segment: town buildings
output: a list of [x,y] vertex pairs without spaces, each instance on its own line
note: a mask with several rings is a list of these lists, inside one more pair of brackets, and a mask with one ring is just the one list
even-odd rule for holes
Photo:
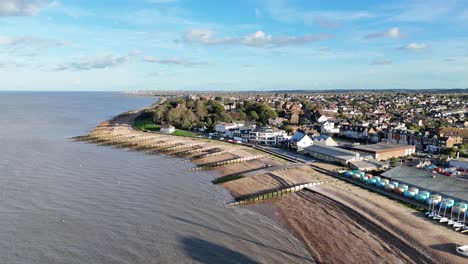
[[392,158],[399,158],[409,156],[416,152],[415,146],[404,145],[400,144],[380,143],[375,144],[353,146],[353,150],[365,153],[371,154],[375,160],[382,161],[388,160]]

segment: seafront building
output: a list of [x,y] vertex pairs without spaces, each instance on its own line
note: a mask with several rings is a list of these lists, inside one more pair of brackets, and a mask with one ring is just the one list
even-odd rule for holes
[[352,147],[354,148],[352,149],[359,152],[371,154],[375,160],[382,161],[388,160],[392,158],[398,158],[410,156],[416,152],[415,146],[405,145],[400,144],[380,143],[375,144],[361,145]]
[[326,161],[346,166],[349,162],[354,161],[359,161],[363,160],[359,153],[347,150],[341,148],[323,145],[317,145],[312,145],[304,149],[305,153],[315,158]]

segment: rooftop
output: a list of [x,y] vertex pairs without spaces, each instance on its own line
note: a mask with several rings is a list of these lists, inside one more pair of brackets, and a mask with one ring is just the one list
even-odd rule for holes
[[344,160],[349,160],[355,158],[357,153],[352,151],[347,150],[336,147],[327,146],[323,145],[314,145],[304,148],[308,151],[318,153],[323,155],[330,156]]
[[401,182],[423,189],[429,190],[445,197],[450,197],[457,200],[462,200],[468,203],[468,181],[454,177],[450,177],[439,174],[435,174],[431,172],[413,167],[403,166],[398,166],[382,174],[382,176]]
[[384,143],[376,143],[378,144],[374,144],[362,145],[355,146],[352,148],[359,151],[374,152],[382,152],[401,149],[406,149],[411,147],[415,148],[413,147],[415,146],[398,144]]

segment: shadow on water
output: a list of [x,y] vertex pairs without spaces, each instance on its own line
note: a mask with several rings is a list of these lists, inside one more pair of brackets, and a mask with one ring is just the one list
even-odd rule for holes
[[198,262],[206,264],[213,264],[224,263],[231,264],[237,263],[248,264],[259,263],[241,253],[234,251],[230,249],[198,238],[192,237],[185,237],[181,239],[181,241],[184,250],[189,257]]
[[196,225],[196,226],[204,228],[208,230],[216,232],[241,240],[245,242],[248,242],[253,244],[280,252],[280,253],[294,257],[298,259],[310,261],[311,263],[315,263],[313,259],[312,258],[301,255],[300,255],[283,250],[272,246],[263,244],[257,241],[246,238],[238,235],[221,230],[205,225],[198,223],[194,222],[190,220],[175,216],[169,216],[171,215],[168,216],[174,219],[185,223],[188,224]]

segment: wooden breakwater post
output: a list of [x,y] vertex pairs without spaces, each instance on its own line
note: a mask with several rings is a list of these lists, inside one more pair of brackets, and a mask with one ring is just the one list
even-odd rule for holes
[[203,165],[198,165],[200,166],[190,169],[191,170],[201,170],[218,167],[220,166],[227,165],[249,161],[259,159],[265,157],[264,155],[256,155],[254,156],[250,156],[239,158],[232,159],[224,161],[216,162]]
[[198,143],[192,143],[188,144],[181,144],[183,145],[169,147],[162,150],[161,151],[161,152],[165,152],[177,150],[182,150],[188,148],[195,147],[193,146],[197,146],[200,144]]
[[[197,156],[190,158],[189,161],[191,161],[205,158],[218,155],[225,153],[228,153],[236,151],[238,149],[233,149],[229,150],[223,150],[212,152],[211,152]],[[220,149],[218,148],[213,148],[216,149]]]
[[303,189],[312,187],[324,184],[327,183],[324,181],[320,181],[322,182],[316,182],[298,185],[283,189],[278,190],[271,192],[255,195],[253,195],[249,197],[243,198],[239,198],[232,202],[226,204],[228,205],[232,205],[232,206],[249,204],[257,202],[271,199],[294,193]]
[[190,154],[202,152],[213,150],[217,149],[217,147],[207,146],[209,147],[204,147],[196,149],[192,149],[185,152],[186,154]]

